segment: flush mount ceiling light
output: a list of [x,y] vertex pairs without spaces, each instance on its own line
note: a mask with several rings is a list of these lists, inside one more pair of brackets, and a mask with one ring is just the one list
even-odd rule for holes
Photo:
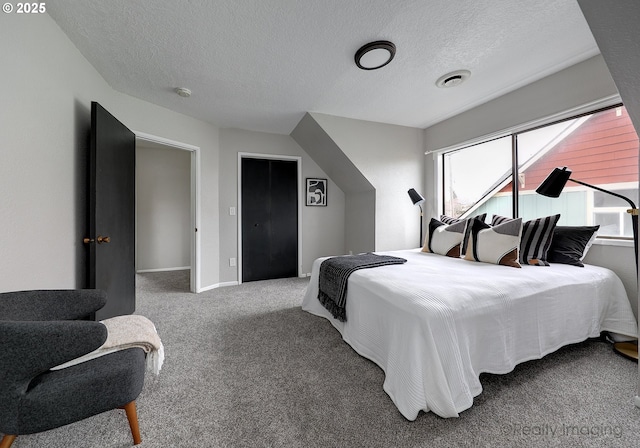
[[461,84],[471,76],[471,72],[467,70],[456,70],[458,71],[451,72],[440,77],[436,82],[436,86],[442,88],[448,88],[457,86]]
[[179,96],[186,98],[190,97],[192,92],[191,91],[190,89],[182,87],[178,87],[180,88],[176,88],[175,91]]
[[396,49],[395,45],[391,42],[387,41],[376,41],[363,45],[355,54],[355,63],[360,69],[367,70],[374,70],[385,66],[394,58]]

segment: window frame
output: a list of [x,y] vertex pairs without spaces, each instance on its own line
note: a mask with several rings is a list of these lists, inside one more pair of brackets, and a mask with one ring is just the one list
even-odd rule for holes
[[[512,218],[519,218],[519,186],[518,135],[568,121],[577,119],[620,107],[625,107],[619,96],[615,96],[558,114],[520,126],[516,126],[503,131],[476,138],[470,141],[438,150],[433,151],[437,172],[440,179],[438,193],[439,198],[437,207],[439,214],[444,213],[446,185],[446,172],[447,166],[446,155],[505,137],[511,136],[511,174],[510,178],[512,202]],[[633,237],[621,235],[606,235],[597,237],[597,239],[610,240],[633,241]],[[460,215],[464,217],[467,213],[472,213],[473,209]],[[604,212],[603,207],[597,207],[599,212]],[[597,212],[593,206],[592,215]],[[488,195],[484,195],[478,201],[482,200]],[[640,178],[637,186],[640,190]]]

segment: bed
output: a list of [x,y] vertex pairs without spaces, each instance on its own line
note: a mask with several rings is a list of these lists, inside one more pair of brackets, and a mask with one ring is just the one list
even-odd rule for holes
[[442,417],[455,417],[472,406],[474,397],[483,391],[478,377],[483,372],[497,374],[509,373],[518,363],[541,358],[563,346],[599,336],[604,330],[632,337],[637,336],[637,325],[621,280],[609,269],[588,265],[583,268],[562,264],[541,267],[524,265],[519,269],[428,253],[416,249],[375,253],[405,258],[407,263],[359,270],[349,276],[347,292],[346,323],[336,319],[318,301],[318,274],[323,257],[314,262],[310,281],[302,303],[302,310],[328,319],[355,351],[379,365],[385,372],[384,389],[403,416],[415,421],[420,411],[430,411]]

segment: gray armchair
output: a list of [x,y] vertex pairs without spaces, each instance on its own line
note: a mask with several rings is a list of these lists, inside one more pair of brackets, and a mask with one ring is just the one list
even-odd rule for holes
[[143,387],[145,368],[145,352],[139,348],[123,350],[63,369],[51,371],[51,368],[93,351],[103,344],[107,336],[107,329],[101,323],[83,320],[106,304],[106,293],[96,290],[44,290],[0,293],[0,407],[0,433],[4,434],[0,444],[0,448],[9,448],[17,436],[45,431],[78,421],[117,408],[125,409],[135,445],[141,442],[136,412],[135,401]]

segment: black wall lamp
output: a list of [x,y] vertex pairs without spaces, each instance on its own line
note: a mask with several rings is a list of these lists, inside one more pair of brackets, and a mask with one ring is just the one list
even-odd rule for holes
[[[536,190],[536,193],[553,198],[559,197],[568,180],[578,184],[606,193],[624,200],[632,207],[626,211],[631,215],[633,232],[635,262],[636,268],[636,278],[638,273],[638,215],[639,211],[632,200],[624,196],[587,183],[570,178],[572,171],[566,167],[555,168],[540,185]],[[638,360],[638,348],[637,343],[627,342],[617,342],[613,344],[614,351],[630,359]]]
[[373,70],[381,68],[390,63],[393,59],[395,55],[396,49],[395,45],[391,42],[387,41],[374,41],[366,44],[355,52],[355,63],[360,69],[367,70]]
[[423,210],[421,206],[425,201],[424,197],[421,196],[416,190],[412,188],[412,189],[408,190],[408,194],[414,205],[418,205],[420,209],[420,240],[419,247],[421,247],[423,243],[422,237],[423,223]]

